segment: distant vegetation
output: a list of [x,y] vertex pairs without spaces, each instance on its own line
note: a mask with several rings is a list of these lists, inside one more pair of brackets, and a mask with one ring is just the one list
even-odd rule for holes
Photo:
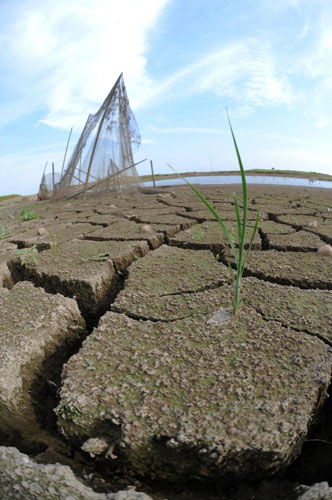
[[[289,170],[267,169],[250,169],[245,171],[245,175],[265,175],[295,177],[305,178],[315,180],[328,181],[332,181],[332,175],[313,172],[297,171]],[[203,176],[228,175],[239,175],[239,171],[207,171],[199,172],[195,171],[191,172],[180,173],[179,175],[186,177]],[[155,180],[158,180],[175,178],[177,176],[171,173],[169,174],[155,174]],[[152,181],[152,174],[139,177],[142,182]]]
[[8,195],[0,196],[0,202],[3,201],[8,200],[6,199],[14,198],[21,195],[16,194],[10,194],[12,195]]

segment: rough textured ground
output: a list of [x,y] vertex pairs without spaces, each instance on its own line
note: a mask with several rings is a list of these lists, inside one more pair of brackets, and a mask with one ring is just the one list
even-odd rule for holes
[[[296,454],[310,421],[329,383],[331,368],[331,353],[329,348],[317,338],[287,329],[272,320],[268,324],[255,312],[244,306],[238,316],[221,325],[213,321],[213,315],[196,315],[169,323],[139,321],[114,313],[107,313],[76,355],[66,364],[60,404],[57,409],[60,427],[66,436],[81,445],[90,437],[103,439],[106,443],[103,452],[110,462],[129,462],[133,472],[140,475],[149,474],[172,481],[196,475],[211,480],[234,480],[234,476],[256,478],[282,467]],[[229,295],[220,299],[229,307]]]
[[11,290],[0,288],[0,309],[1,313],[0,334],[0,432],[12,439],[14,435],[19,435],[19,439],[33,446],[35,442],[47,442],[51,439],[44,430],[39,417],[43,411],[42,407],[44,403],[41,392],[46,381],[44,367],[48,363],[48,375],[51,381],[57,370],[57,366],[65,361],[67,352],[70,347],[74,348],[79,338],[83,338],[85,325],[75,301],[59,295],[46,294],[41,288],[35,288],[32,283],[22,282],[14,286]]
[[0,494],[2,499],[11,500],[84,500],[152,500],[149,496],[134,490],[121,491],[107,494],[95,493],[92,489],[87,487],[76,478],[70,468],[58,464],[42,465],[38,464],[14,448],[0,447]]
[[[287,468],[301,450],[312,424],[318,422],[331,376],[332,258],[316,254],[319,246],[332,242],[331,193],[327,190],[249,186],[249,224],[252,228],[258,207],[260,211],[259,230],[245,270],[242,308],[237,318],[222,319],[225,310],[231,311],[234,259],[218,225],[188,188],[175,188],[162,194],[118,197],[111,195],[91,199],[38,203],[34,208],[37,218],[23,222],[20,213],[25,204],[13,203],[0,207],[0,310],[2,321],[0,336],[2,364],[1,388],[0,443],[33,449],[36,434],[43,437],[45,459],[56,449],[62,462],[68,460],[81,476],[88,466],[88,481],[95,488],[94,475],[105,477],[104,498],[113,481],[141,484],[155,498],[177,498],[199,499],[300,498],[291,485],[283,497],[281,483],[275,488],[261,484],[225,494],[223,488],[234,486],[234,480],[245,482],[267,478],[272,472]],[[231,229],[236,226],[232,186],[201,188]],[[209,479],[210,484],[222,484],[222,490],[206,495],[192,484]],[[319,484],[308,498],[331,498],[329,488]],[[12,494],[15,473],[6,475],[7,498],[31,498]],[[166,479],[173,487],[147,486],[151,479]],[[88,338],[82,343],[82,314],[87,324]],[[57,418],[61,439],[52,423]],[[11,398],[5,396],[16,379]],[[25,493],[34,487],[24,483]],[[242,193],[236,188],[240,205]],[[83,498],[71,492],[72,498]]]

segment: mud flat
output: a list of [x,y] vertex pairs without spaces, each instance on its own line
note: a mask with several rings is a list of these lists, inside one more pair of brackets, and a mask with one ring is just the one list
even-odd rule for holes
[[[256,210],[260,207],[259,229],[244,273],[241,310],[236,317],[231,316],[234,287],[234,258],[220,228],[188,188],[176,187],[157,194],[105,195],[92,199],[41,203],[35,206],[36,219],[25,221],[19,216],[24,204],[13,203],[0,207],[2,234],[0,242],[0,348],[1,368],[0,393],[0,463],[5,463],[0,492],[8,498],[27,498],[35,492],[52,500],[57,490],[49,474],[64,478],[61,494],[72,498],[127,499],[205,499],[223,500],[316,498],[329,498],[332,463],[331,406],[329,400],[332,360],[332,257],[320,255],[317,248],[332,241],[332,201],[328,189],[249,186],[249,226],[253,227]],[[241,205],[240,186],[202,187],[204,193],[225,220],[229,231],[237,227],[231,193],[237,191]],[[318,456],[324,456],[324,468]]]

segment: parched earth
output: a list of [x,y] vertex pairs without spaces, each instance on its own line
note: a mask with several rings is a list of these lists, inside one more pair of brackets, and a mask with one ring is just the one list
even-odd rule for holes
[[[176,187],[157,194],[109,194],[83,200],[38,203],[33,209],[37,217],[23,222],[21,214],[24,202],[0,206],[0,493],[7,498],[136,499],[259,499],[332,498],[327,482],[332,480],[332,474],[321,472],[332,468],[331,406],[328,399],[332,365],[332,256],[319,254],[318,248],[332,243],[332,196],[328,189],[250,186],[248,224],[245,246],[249,245],[258,207],[260,211],[258,230],[245,268],[239,314],[232,316],[235,257],[218,223],[189,188]],[[237,242],[233,190],[242,202],[238,185],[201,188]],[[324,455],[324,468],[318,461]]]

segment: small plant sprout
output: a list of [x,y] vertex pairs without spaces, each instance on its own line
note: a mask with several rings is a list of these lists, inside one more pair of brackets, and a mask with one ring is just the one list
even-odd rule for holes
[[[231,247],[235,262],[236,272],[236,278],[235,293],[233,303],[233,315],[236,315],[240,306],[240,294],[242,278],[245,266],[257,231],[259,219],[259,210],[257,210],[255,225],[253,230],[247,250],[245,252],[245,245],[247,226],[248,204],[248,197],[246,179],[244,170],[240,154],[232,127],[229,117],[227,112],[228,121],[241,173],[242,190],[243,200],[243,217],[241,222],[240,210],[237,198],[235,192],[233,195],[237,225],[238,241],[238,247],[237,249],[233,237],[219,215],[213,207],[199,191],[199,190],[188,181],[184,177],[180,176],[189,186],[207,207],[214,216],[220,225]],[[175,173],[177,173],[174,168],[168,165]]]
[[0,240],[3,240],[7,235],[6,227],[3,225],[1,225],[0,230]]
[[35,205],[30,206],[32,207],[27,207],[23,208],[20,214],[22,217],[23,221],[31,220],[39,217],[34,213],[34,207]]
[[86,258],[82,258],[81,257],[80,262],[83,263],[90,261],[106,261],[109,259],[110,255],[111,254],[107,252],[105,253],[101,253],[97,255],[93,255]]
[[192,232],[192,238],[195,240],[200,241],[198,242],[203,242],[205,238],[204,230],[200,227],[195,227]]
[[24,266],[31,260],[33,262],[37,265],[38,264],[38,260],[35,253],[37,246],[35,245],[30,246],[32,247],[21,249],[22,250],[17,250],[17,254],[21,256],[21,265]]
[[56,254],[58,249],[59,242],[58,240],[58,236],[54,236],[52,240],[51,247],[53,253]]

